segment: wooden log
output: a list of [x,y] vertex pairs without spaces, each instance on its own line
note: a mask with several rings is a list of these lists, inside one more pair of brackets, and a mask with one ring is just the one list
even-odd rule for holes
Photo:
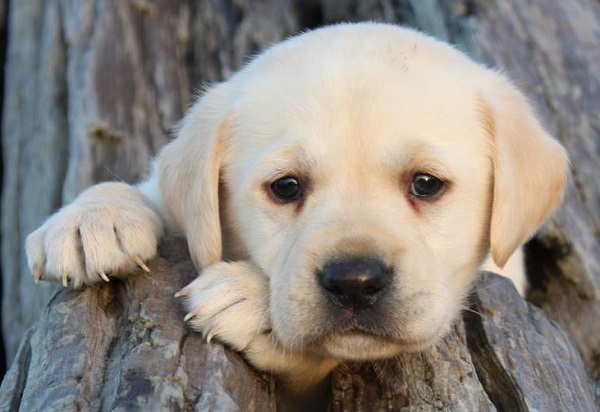
[[526,2],[515,0],[498,1],[430,0],[363,2],[358,6],[354,0],[323,0],[325,24],[339,21],[368,19],[403,22],[420,28],[463,49],[476,60],[506,72],[531,99],[547,129],[562,142],[568,150],[572,165],[572,178],[568,185],[564,205],[527,247],[527,260],[532,288],[528,297],[567,330],[581,352],[589,372],[596,380],[600,380],[600,240],[600,121],[596,108],[600,107],[600,27],[600,4],[594,0],[568,0],[557,2],[538,0]]
[[[61,291],[46,310],[44,306],[56,290],[48,285],[34,288],[22,251],[23,238],[64,201],[72,199],[83,187],[100,180],[137,180],[144,172],[150,156],[165,142],[190,100],[194,89],[209,81],[225,78],[250,55],[303,26],[341,21],[371,19],[402,22],[418,26],[463,48],[478,60],[504,68],[531,97],[548,127],[568,148],[573,164],[573,176],[563,208],[528,248],[532,287],[529,297],[564,328],[574,341],[594,382],[587,380],[568,342],[562,340],[562,332],[531,307],[514,300],[477,295],[475,310],[485,316],[468,318],[431,352],[368,365],[348,365],[334,373],[333,409],[338,410],[372,410],[372,404],[393,410],[535,410],[593,410],[598,407],[600,368],[600,203],[599,146],[600,120],[595,110],[600,104],[600,51],[599,45],[600,5],[595,0],[533,1],[398,0],[392,1],[314,0],[255,0],[243,2],[143,1],[124,2],[93,0],[84,3],[34,0],[10,2],[10,35],[3,114],[4,171],[2,227],[3,335],[11,362],[24,335],[25,342],[4,382],[0,397],[0,409],[33,401],[25,388],[40,378],[54,390],[55,381],[45,368],[57,359],[46,347],[56,339],[62,342],[66,365],[53,371],[67,381],[78,383],[69,395],[94,407],[111,404],[138,405],[136,365],[124,342],[117,345],[131,369],[122,369],[116,357],[108,367],[95,356],[107,342],[118,342],[117,336],[139,336],[124,319],[138,319],[144,298],[132,289],[153,290],[140,279],[99,289],[121,296],[106,302],[95,288],[76,296]],[[251,409],[252,401],[260,411],[273,408],[272,382],[248,369],[235,355],[210,346],[210,354],[200,341],[193,357],[201,371],[179,387],[186,394],[176,405],[201,405],[191,398],[226,393],[212,404]],[[260,382],[250,397],[225,384],[234,380],[229,369],[232,358],[243,382]],[[212,381],[215,389],[198,396],[197,382],[204,382],[207,364],[216,365],[215,374],[232,378]],[[68,358],[79,350],[97,368],[92,376],[68,372],[83,365]],[[114,369],[124,387],[114,385],[100,393],[91,385],[102,381],[99,376]],[[157,378],[158,369],[173,370],[159,358],[144,377],[156,377],[162,395],[170,372]],[[66,310],[73,302],[81,304],[68,331],[56,308]],[[161,334],[174,342],[185,332],[168,331]],[[78,340],[92,326],[93,343]],[[174,260],[157,260],[155,273]],[[44,316],[31,333],[25,333],[42,312]],[[118,315],[95,316],[122,306]],[[179,314],[161,314],[179,325]],[[130,308],[125,295],[140,303],[138,308]],[[139,399],[165,405],[143,393]],[[155,336],[143,324],[139,333]],[[72,346],[66,345],[69,329],[73,335]],[[52,326],[67,333],[52,335]],[[154,352],[148,349],[143,355],[152,359]],[[30,367],[45,358],[44,366]],[[187,339],[198,339],[190,332]]]
[[240,66],[249,55],[278,41],[297,28],[290,1],[256,0],[249,2],[142,0],[129,1],[99,0],[68,2],[57,0],[16,1],[9,2],[10,41],[6,69],[6,89],[4,95],[4,121],[2,125],[4,169],[1,231],[2,235],[3,333],[9,364],[14,357],[22,336],[35,321],[57,289],[47,283],[35,288],[25,260],[23,245],[26,236],[37,227],[53,212],[91,184],[107,180],[135,182],[146,173],[152,156],[170,137],[196,92],[207,82],[224,79]]
[[[600,380],[600,242],[600,117],[597,112],[600,102],[600,33],[597,29],[600,25],[600,3],[592,0],[567,0],[559,2],[535,1],[525,3],[515,0],[485,2],[440,2],[452,41],[461,45],[477,59],[506,71],[533,101],[544,124],[566,147],[572,163],[572,178],[566,192],[564,204],[549,223],[543,228],[527,250],[532,287],[529,298],[539,306],[553,319],[560,323],[576,343],[592,376]],[[459,7],[468,3],[470,8]]]
[[[124,280],[76,291],[65,289],[57,293],[37,324],[26,337],[14,363],[0,388],[0,410],[21,411],[184,410],[275,411],[274,381],[267,375],[255,372],[236,354],[217,343],[205,344],[199,333],[189,331],[182,320],[183,311],[172,295],[196,275],[183,242],[172,238],[161,246],[161,257],[151,263],[152,273],[138,272]],[[540,310],[523,301],[509,281],[491,274],[482,274],[463,319],[458,319],[450,333],[432,349],[380,362],[342,365],[333,375],[331,404],[334,411],[416,410],[487,411],[591,411],[595,409],[594,388],[576,348],[558,325],[548,320]]]
[[274,410],[273,386],[265,376],[253,371],[236,353],[227,351],[220,345],[208,345],[203,342],[201,335],[190,331],[183,322],[181,309],[173,294],[195,277],[195,271],[186,253],[187,245],[182,242],[172,241],[161,248],[161,257],[150,265],[151,273],[140,272],[132,275],[123,282],[117,281],[77,291],[63,289],[56,294],[36,325],[26,337],[13,366],[3,382],[0,410],[21,411],[61,411],[142,410],[165,411],[193,409],[206,411],[221,410],[244,410],[245,405],[259,411]]
[[464,312],[463,319],[456,323],[453,331],[431,350],[416,354],[406,354],[395,359],[369,364],[355,365],[347,370],[341,368],[334,374],[334,411],[406,410],[491,411],[592,411],[600,406],[594,394],[594,387],[577,350],[561,327],[546,318],[542,311],[522,299],[509,281],[492,273],[481,273],[471,300],[471,306]]

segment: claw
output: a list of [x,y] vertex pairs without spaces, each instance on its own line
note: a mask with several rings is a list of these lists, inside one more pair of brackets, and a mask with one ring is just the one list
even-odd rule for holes
[[62,284],[64,288],[68,287],[68,283],[70,279],[69,275],[63,275],[61,276],[62,280]]
[[107,275],[103,272],[100,272],[99,275],[105,282],[110,282],[110,280]]
[[190,312],[186,314],[183,320],[185,322],[189,321],[191,319],[195,316],[192,312]]
[[187,297],[187,292],[185,287],[174,294],[175,299],[176,298]]
[[136,255],[134,258],[135,261],[138,266],[142,268],[145,272],[150,273],[151,271],[139,255]]
[[35,268],[34,273],[34,280],[35,284],[39,284],[40,280],[42,280],[44,274],[42,268],[38,266],[38,267]]
[[214,331],[214,326],[213,328],[207,329],[206,329],[202,332],[202,336],[203,338],[207,344],[210,344],[214,338],[218,335],[218,334],[219,333]]

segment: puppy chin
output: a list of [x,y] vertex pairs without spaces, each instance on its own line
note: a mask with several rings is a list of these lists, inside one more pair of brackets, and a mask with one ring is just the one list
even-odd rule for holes
[[400,341],[375,336],[359,332],[342,334],[332,336],[322,343],[321,348],[325,356],[337,358],[352,361],[366,361],[393,357],[401,353],[414,352],[422,350],[432,346],[439,340],[443,333],[439,332],[434,335],[419,339],[404,340]]

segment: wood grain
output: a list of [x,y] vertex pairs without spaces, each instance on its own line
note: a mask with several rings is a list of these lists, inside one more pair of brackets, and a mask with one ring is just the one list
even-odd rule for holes
[[[154,268],[161,278],[135,278],[128,282],[71,294],[46,284],[34,287],[23,253],[23,239],[60,205],[73,199],[83,188],[102,180],[136,181],[146,172],[150,157],[169,139],[197,90],[207,83],[227,78],[253,54],[303,27],[343,21],[376,20],[414,25],[462,48],[477,60],[504,70],[530,97],[546,127],[566,146],[572,160],[572,176],[562,208],[528,247],[532,301],[563,328],[547,320],[544,314],[516,297],[509,286],[485,276],[473,301],[473,309],[445,340],[432,351],[374,364],[345,366],[333,375],[333,410],[427,410],[553,410],[586,411],[598,409],[600,369],[600,115],[600,3],[596,0],[531,1],[507,0],[251,0],[241,1],[141,0],[123,1],[9,0],[8,43],[2,118],[3,166],[1,240],[3,336],[9,363],[15,361],[0,390],[0,409],[23,410],[46,404],[48,410],[111,409],[110,405],[142,408],[142,402],[157,402],[165,408],[222,407],[226,410],[273,410],[272,381],[255,373],[238,357],[217,346],[205,346],[179,323],[178,307],[167,292],[190,274],[186,257],[158,259]],[[570,336],[582,356],[583,364],[565,336]],[[252,393],[230,384],[239,379]],[[163,291],[151,298],[155,286]]]

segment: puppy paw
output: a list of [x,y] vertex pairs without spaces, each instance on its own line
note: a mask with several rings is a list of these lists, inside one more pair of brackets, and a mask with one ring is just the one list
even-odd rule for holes
[[29,235],[26,240],[26,251],[28,263],[36,282],[43,280],[60,282],[65,286],[70,285],[75,288],[102,280],[109,281],[110,277],[135,270],[138,266],[148,272],[148,268],[144,262],[156,256],[157,242],[162,233],[162,223],[159,217],[148,205],[141,194],[135,187],[122,183],[110,182],[94,186],[82,193],[76,200],[53,215],[38,229]]
[[205,269],[193,282],[177,293],[175,297],[182,297],[188,312],[184,319],[193,329],[202,333],[207,342],[217,340],[242,354],[256,369],[277,374],[285,385],[295,388],[309,387],[320,381],[335,368],[339,361],[335,359],[328,359],[283,347],[271,327],[271,316],[269,308],[269,280],[253,263],[242,262],[219,262]]
[[268,278],[260,273],[255,266],[247,262],[219,262],[207,268],[191,283],[175,295],[185,298],[185,305],[188,311],[184,319],[193,329],[202,333],[207,342],[215,338],[237,351],[244,352],[261,335],[268,334],[270,330],[269,305],[269,289]]

